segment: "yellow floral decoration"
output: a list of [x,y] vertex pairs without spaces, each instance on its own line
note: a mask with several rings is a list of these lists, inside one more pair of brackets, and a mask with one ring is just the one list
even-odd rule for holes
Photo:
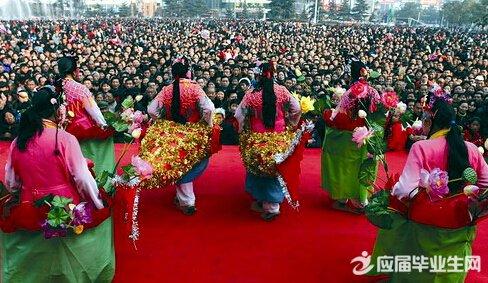
[[83,225],[79,225],[74,228],[74,233],[78,235],[82,233],[84,229],[84,226]]
[[300,104],[302,113],[306,113],[314,110],[314,106],[315,100],[311,98],[306,96],[302,96],[300,100]]
[[299,102],[301,109],[302,113],[304,114],[309,112],[315,110],[314,106],[315,100],[307,96],[302,96],[295,92],[291,92],[292,96]]
[[293,131],[286,131],[282,133],[269,132],[263,133],[257,133],[248,131],[242,133],[240,136],[240,150],[243,162],[247,170],[256,175],[267,177],[277,177],[276,163],[274,159],[275,154],[279,153],[283,153],[290,147],[295,134]]
[[164,120],[159,120],[151,126],[141,143],[141,151],[140,156],[152,165],[154,169],[153,177],[151,179],[144,181],[141,185],[146,188],[160,188],[174,184],[178,181],[198,163],[210,156],[210,141],[212,130],[207,124],[201,123],[192,123],[180,124],[172,121]]

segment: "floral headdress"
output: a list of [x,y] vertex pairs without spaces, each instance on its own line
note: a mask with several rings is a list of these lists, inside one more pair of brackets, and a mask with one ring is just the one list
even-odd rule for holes
[[264,67],[265,62],[257,61],[256,63],[256,67],[253,68],[253,71],[255,75],[259,75],[265,77],[269,79],[272,79],[276,70],[275,69],[275,65],[273,61],[271,60],[270,59],[267,63],[269,64],[270,68],[271,69],[265,70],[263,69]]
[[430,88],[429,93],[428,95],[422,98],[424,110],[430,112],[430,111],[433,107],[436,101],[441,100],[445,101],[450,104],[452,104],[452,99],[438,84],[434,83],[433,83]]
[[[371,114],[377,110],[377,104],[381,101],[381,97],[377,90],[370,86],[363,80],[359,80],[352,85],[342,96],[340,101],[331,119],[335,118],[335,114],[342,112],[348,113],[355,110],[359,105],[357,104],[362,104]],[[368,106],[365,105],[368,104]]]
[[179,56],[174,60],[173,65],[177,63],[180,63],[184,65],[189,65],[189,60],[185,56],[181,55]]
[[[192,77],[192,71],[190,61],[186,56],[182,55],[180,55],[174,60],[172,65],[174,65],[178,63],[180,63],[188,67],[188,71],[185,76],[186,78],[191,79]],[[180,78],[176,78],[174,79],[178,79]]]

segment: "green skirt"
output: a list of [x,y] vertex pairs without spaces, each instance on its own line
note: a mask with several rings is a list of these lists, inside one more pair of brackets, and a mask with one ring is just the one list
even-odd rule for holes
[[0,262],[2,272],[0,282],[20,282],[25,283],[34,282],[38,283],[43,282],[111,282],[115,272],[115,260],[112,219],[110,218],[96,227],[85,231],[81,234],[60,238],[45,239],[40,231],[35,233],[23,231],[6,234],[0,232],[1,253]]
[[366,146],[358,148],[356,143],[352,142],[352,132],[340,130],[328,127],[326,129],[324,141],[322,149],[321,168],[322,184],[322,188],[327,191],[332,199],[337,200],[353,199],[363,202],[368,198],[369,192],[372,188],[360,184],[359,179],[359,171],[361,164],[367,157],[367,150]]
[[95,172],[97,175],[104,171],[112,172],[114,168],[115,164],[114,142],[112,137],[104,140],[86,140],[80,141],[80,144],[84,157],[90,159],[94,162],[95,166]]
[[[379,229],[375,245],[371,263],[375,265],[374,271],[377,271],[377,258],[380,256],[394,256],[398,255],[415,256],[423,256],[428,257],[430,262],[434,257],[438,261],[440,257],[446,259],[445,270],[449,271],[450,266],[447,260],[450,257],[462,258],[463,267],[459,269],[464,270],[464,258],[471,255],[471,248],[476,232],[476,226],[470,226],[458,229],[444,229],[420,224],[410,221],[399,215],[394,215],[394,220],[392,229],[387,230],[383,229]],[[410,272],[400,272],[388,273],[391,277],[391,282],[416,282],[445,283],[464,282],[467,273],[463,271],[461,272],[430,272],[424,269],[420,273],[418,269]],[[370,275],[378,274],[378,272],[374,272]]]

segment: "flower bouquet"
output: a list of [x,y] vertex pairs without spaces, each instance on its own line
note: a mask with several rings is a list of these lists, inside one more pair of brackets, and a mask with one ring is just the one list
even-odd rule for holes
[[133,139],[138,140],[142,139],[148,126],[149,116],[145,114],[138,110],[134,112],[134,101],[130,95],[121,104],[123,109],[122,113],[113,113],[108,111],[103,113],[105,119],[108,125],[110,125],[115,131],[115,132],[123,134],[127,141],[133,142]]
[[50,195],[35,202],[35,206],[39,207],[45,205],[49,206],[49,210],[46,218],[42,225],[43,234],[46,239],[57,237],[66,237],[69,231],[71,231],[77,235],[81,234],[84,230],[85,226],[83,225],[91,224],[93,220],[92,215],[94,209],[92,205],[86,202],[82,202],[76,205],[72,203],[72,199],[59,196]]

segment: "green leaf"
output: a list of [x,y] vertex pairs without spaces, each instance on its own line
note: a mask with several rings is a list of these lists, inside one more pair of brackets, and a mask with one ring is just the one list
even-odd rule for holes
[[371,79],[375,79],[379,77],[380,77],[381,74],[379,72],[375,71],[371,71],[370,73],[370,77]]
[[121,104],[124,109],[132,108],[134,105],[134,101],[132,97],[130,96],[129,96],[121,103],[123,104]]
[[46,196],[35,201],[34,202],[34,206],[37,207],[41,207],[41,206],[45,205],[46,202],[51,203],[53,201],[54,195],[52,194],[50,194]]
[[54,227],[58,227],[62,224],[67,222],[69,220],[70,216],[66,211],[64,208],[55,206],[51,209],[47,215],[47,220],[50,225]]
[[377,111],[368,115],[368,120],[370,123],[380,125],[378,126],[383,127],[386,123],[386,110],[380,105],[379,104]]
[[125,176],[130,177],[136,175],[136,173],[135,169],[133,165],[129,164],[130,165],[123,166],[122,169],[124,173]]
[[116,119],[117,121],[117,115],[115,113],[108,111],[104,112],[103,111],[103,115],[105,119],[108,124],[112,124]]
[[389,192],[385,190],[381,190],[373,194],[368,205],[365,209],[365,214],[369,222],[378,227],[384,229],[391,229],[393,221],[392,214],[393,212],[388,208],[389,204]]
[[325,96],[315,101],[314,106],[315,110],[319,113],[318,114],[324,113],[322,112],[326,110],[324,109],[330,109],[331,107],[330,98],[327,96]]
[[100,189],[100,187],[104,187],[107,182],[109,177],[111,177],[111,173],[105,170],[99,174],[96,179],[97,185]]
[[116,120],[118,121],[114,121],[111,125],[117,133],[118,132],[125,132],[127,131],[129,127],[127,123],[125,121],[121,120]]
[[3,183],[3,182],[0,181],[0,197],[6,196],[7,195],[11,193],[8,191]]
[[376,136],[383,138],[384,132],[384,127],[383,127],[376,122],[372,122],[370,125],[370,128],[374,130],[375,137]]
[[63,208],[72,202],[72,199],[67,198],[58,196],[54,196],[53,200],[52,200],[51,204],[55,207]]
[[369,158],[363,161],[360,166],[359,175],[359,180],[360,184],[366,186],[370,186],[375,182],[376,178],[376,167],[377,163],[375,159]]

